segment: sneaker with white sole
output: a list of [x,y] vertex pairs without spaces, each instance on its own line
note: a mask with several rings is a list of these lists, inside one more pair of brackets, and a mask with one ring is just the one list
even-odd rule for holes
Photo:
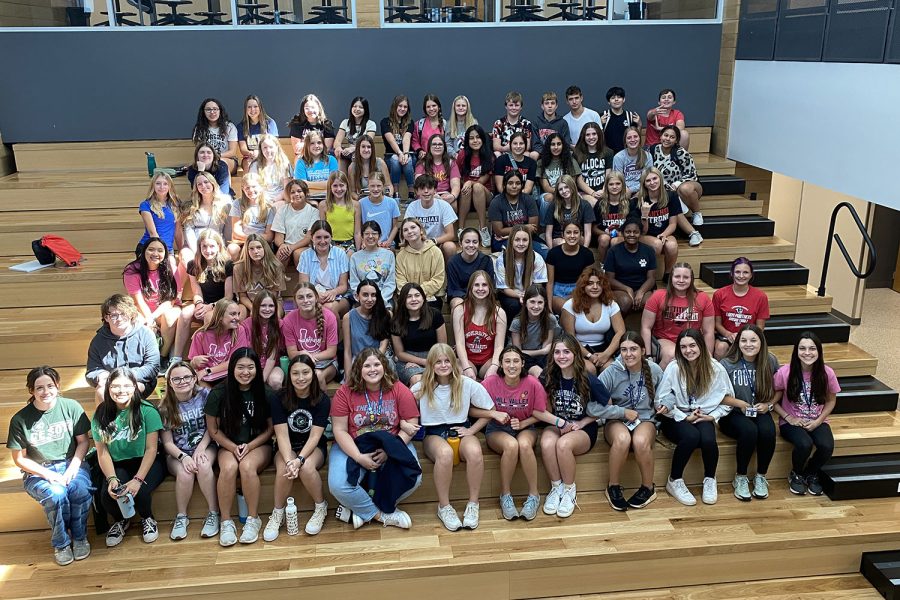
[[486,227],[482,227],[479,231],[481,240],[481,244],[483,247],[490,248],[491,246],[491,235],[489,229]]
[[63,548],[54,548],[54,558],[56,562],[59,566],[65,566],[75,561],[74,557],[73,552],[70,546],[67,546]]
[[269,542],[273,542],[278,538],[280,529],[283,523],[285,515],[285,511],[284,508],[273,508],[273,512],[271,513],[264,529],[263,536],[264,541]]
[[447,530],[452,531],[457,531],[463,526],[456,511],[450,504],[438,507],[437,514],[440,520]]
[[538,509],[540,505],[540,495],[528,495],[524,503],[520,514],[524,518],[529,521],[533,520],[536,517]]
[[82,540],[75,540],[72,547],[74,560],[78,561],[83,560],[89,557],[91,553],[91,546],[87,539]]
[[791,471],[788,478],[790,491],[794,494],[799,495],[805,495],[807,491],[806,479],[798,474],[794,471]]
[[705,477],[703,481],[702,501],[706,504],[715,504],[718,498],[717,487],[717,482],[715,478]]
[[696,499],[688,489],[683,479],[680,478],[675,480],[668,478],[666,485],[666,491],[679,502],[687,506],[693,506],[697,503]]
[[551,482],[551,488],[545,498],[543,506],[543,512],[548,515],[553,515],[557,514],[562,493],[564,486],[561,481],[555,485]]
[[410,529],[412,524],[410,516],[403,510],[398,509],[391,513],[382,513],[381,517],[381,521],[385,527],[390,526],[406,529]]
[[689,246],[694,247],[701,245],[703,243],[704,239],[700,233],[701,232],[694,230],[689,236]]
[[474,502],[468,502],[465,509],[464,513],[462,527],[473,530],[478,528],[480,517],[480,507],[478,503]]
[[183,514],[177,514],[173,523],[170,535],[170,539],[174,541],[185,539],[187,536],[187,528],[189,524],[189,518]]
[[233,520],[230,519],[220,522],[219,539],[220,546],[227,547],[234,546],[237,542],[236,524]]
[[703,216],[701,212],[694,212],[692,218],[692,225],[696,227],[703,226],[704,222]]
[[257,542],[259,535],[259,531],[262,527],[262,523],[261,518],[248,516],[246,522],[244,523],[239,541],[243,544],[251,544]]
[[732,485],[734,489],[734,495],[737,499],[748,503],[752,498],[749,487],[749,480],[747,476],[737,474],[734,478]]
[[817,475],[808,475],[806,479],[807,490],[810,495],[817,496],[822,495],[824,492],[823,488],[819,480]]
[[305,533],[309,535],[317,535],[323,527],[327,515],[328,505],[324,500],[322,503],[315,504],[313,513],[310,518],[305,527]]
[[142,532],[142,538],[145,543],[154,543],[158,538],[158,526],[156,520],[152,516],[141,520]]
[[557,512],[557,516],[563,518],[567,518],[573,513],[576,506],[576,487],[574,483],[571,485],[565,485],[561,496]]
[[354,529],[358,529],[367,523],[367,522],[344,506],[339,504],[336,509],[335,514],[335,518],[342,522],[351,524]]
[[519,517],[519,513],[515,506],[514,500],[511,494],[502,494],[499,499],[503,517],[507,520],[512,520]]
[[130,525],[130,520],[125,519],[125,520],[116,521],[109,529],[106,537],[106,547],[114,547],[120,544],[123,540],[125,536],[125,533]]
[[210,511],[207,515],[204,521],[204,525],[201,531],[201,538],[208,538],[216,536],[219,532],[219,512]]
[[638,489],[627,501],[628,506],[631,508],[638,509],[643,508],[656,499],[657,495],[655,485],[648,486],[641,485]]
[[765,475],[757,473],[754,478],[754,485],[752,495],[758,499],[764,499],[768,498],[769,493],[767,480]]
[[607,487],[605,494],[610,506],[617,511],[625,511],[630,507],[624,496],[622,485],[611,485]]

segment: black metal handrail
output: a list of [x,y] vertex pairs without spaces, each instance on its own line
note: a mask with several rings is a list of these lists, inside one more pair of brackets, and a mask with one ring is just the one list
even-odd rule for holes
[[[820,285],[817,292],[818,296],[825,297],[825,287],[832,245],[832,241],[836,241],[838,246],[854,276],[860,279],[867,279],[874,271],[877,258],[876,250],[872,240],[853,205],[847,202],[841,202],[834,209],[832,213],[823,264]],[[868,267],[865,273],[861,273],[851,258],[839,234],[834,233],[837,216],[842,208],[848,208],[862,236],[870,254]]]

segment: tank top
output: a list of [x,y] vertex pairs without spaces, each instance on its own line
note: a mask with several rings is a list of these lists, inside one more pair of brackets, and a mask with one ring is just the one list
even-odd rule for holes
[[331,211],[326,214],[326,220],[331,225],[333,232],[333,240],[336,242],[344,242],[352,240],[354,236],[354,211],[352,207],[348,207],[335,205]]
[[469,361],[479,366],[483,365],[491,359],[494,349],[495,335],[488,332],[487,325],[478,325],[473,322],[466,315],[465,320],[467,324],[465,335],[465,345],[467,356]]

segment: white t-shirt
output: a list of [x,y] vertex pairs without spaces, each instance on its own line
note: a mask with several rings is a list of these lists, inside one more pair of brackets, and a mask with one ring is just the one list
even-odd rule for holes
[[[276,211],[273,207],[269,206],[267,208],[265,223],[260,220],[259,209],[258,205],[249,206],[246,212],[249,214],[249,219],[245,220],[243,225],[244,233],[248,235],[255,233],[262,235],[265,231],[267,226],[273,223]],[[242,220],[244,215],[241,211],[240,203],[240,199],[235,199],[232,203],[229,217],[235,217]]]
[[376,132],[376,124],[371,120],[366,121],[361,127],[358,126],[355,132],[351,137],[349,123],[349,119],[345,119],[339,124],[339,129],[343,130],[345,134],[345,139],[348,146],[354,145],[363,134],[374,136]]
[[[524,263],[517,263],[515,267],[515,281],[511,283],[506,281],[505,265],[505,252],[501,252],[495,262],[495,285],[498,290],[510,288],[517,290],[524,291],[523,279],[524,269]],[[536,252],[532,251],[534,254],[534,263],[531,285],[548,282],[546,264],[543,258]]]
[[410,203],[407,208],[405,214],[405,218],[416,218],[422,223],[425,228],[427,238],[434,239],[444,234],[444,228],[449,224],[456,222],[458,218],[449,203],[439,198],[435,198],[430,208],[424,208],[420,200],[416,200]]
[[285,235],[285,243],[290,244],[296,243],[304,238],[312,224],[319,219],[319,211],[308,203],[299,211],[293,209],[289,203],[279,208],[275,216],[272,226],[272,232],[281,233]]
[[588,123],[592,122],[600,124],[600,115],[595,111],[585,107],[581,115],[577,118],[573,116],[571,112],[567,114],[562,118],[568,123],[570,138],[569,143],[572,145],[576,144],[580,136],[582,128]]
[[563,310],[574,316],[575,320],[574,326],[575,330],[575,336],[580,343],[594,345],[604,343],[606,334],[612,326],[611,323],[611,317],[619,313],[621,309],[614,300],[610,305],[603,305],[600,319],[596,323],[587,319],[584,313],[575,313],[573,307],[573,302],[570,298],[563,306]]
[[[467,377],[462,377],[462,402],[458,411],[450,411],[451,395],[450,384],[437,386],[430,401],[424,398],[420,399],[420,421],[423,426],[430,426],[446,424],[455,424],[465,422],[468,416],[470,406],[487,410],[494,409],[494,404],[486,389],[479,383]],[[412,391],[415,395],[421,388],[421,381],[412,386]]]

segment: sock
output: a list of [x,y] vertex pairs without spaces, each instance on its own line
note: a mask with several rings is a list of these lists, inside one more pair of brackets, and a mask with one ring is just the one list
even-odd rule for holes
[[565,489],[568,491],[574,491],[576,490],[576,486],[573,482],[573,484],[567,484],[565,485]]
[[562,480],[554,480],[556,481],[551,481],[551,489],[555,488],[561,485],[562,484]]

